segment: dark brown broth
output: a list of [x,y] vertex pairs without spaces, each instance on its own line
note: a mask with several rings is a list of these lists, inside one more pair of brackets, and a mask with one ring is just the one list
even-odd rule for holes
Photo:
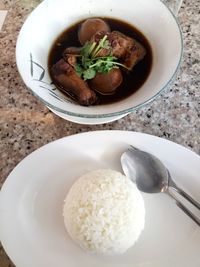
[[[111,18],[101,18],[108,23],[112,31],[115,30],[119,31],[126,35],[135,39],[141,43],[146,49],[147,53],[143,60],[136,65],[131,72],[127,74],[123,72],[123,82],[118,88],[114,95],[107,95],[105,96],[98,94],[99,99],[98,104],[108,104],[122,100],[128,97],[138,90],[144,83],[148,77],[150,73],[152,65],[152,52],[151,47],[148,41],[144,35],[137,29],[133,26],[123,21],[117,19]],[[52,47],[50,51],[48,64],[49,70],[49,74],[52,66],[62,58],[62,54],[65,48],[72,46],[79,47],[81,46],[78,40],[78,31],[80,26],[83,21],[81,21],[68,28],[57,38]],[[54,80],[53,77],[51,77],[55,84],[58,89],[59,87]]]

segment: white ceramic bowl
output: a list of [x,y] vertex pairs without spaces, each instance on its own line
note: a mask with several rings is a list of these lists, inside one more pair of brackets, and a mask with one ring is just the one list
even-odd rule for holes
[[[38,98],[48,107],[59,116],[78,123],[94,124],[103,123],[115,120],[152,101],[172,80],[179,66],[182,54],[182,41],[181,32],[177,21],[175,17],[165,5],[159,0],[122,0],[103,0],[99,1],[95,0],[75,0],[71,1],[61,0],[45,0],[33,11],[24,24],[20,32],[17,43],[16,52],[17,65],[22,78],[27,86],[37,98]],[[128,22],[135,26],[146,36],[150,43],[153,51],[153,66],[150,74],[148,78],[141,88],[135,93],[122,101],[106,105],[84,107],[77,104],[72,101],[58,90],[51,83],[47,65],[49,52],[54,41],[58,36],[61,33],[72,24],[80,20],[90,17],[114,17]]]

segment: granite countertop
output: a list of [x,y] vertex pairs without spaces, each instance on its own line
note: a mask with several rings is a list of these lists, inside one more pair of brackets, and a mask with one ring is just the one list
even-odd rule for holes
[[[0,9],[8,10],[8,14],[0,35],[0,145],[0,157],[1,161],[0,170],[0,187],[12,169],[28,154],[45,144],[62,137],[86,131],[111,129],[137,131],[156,135],[176,142],[200,154],[200,8],[200,0],[188,0],[184,1],[178,16],[183,33],[184,47],[184,53],[182,63],[175,83],[158,97],[155,101],[150,104],[115,122],[102,125],[92,126],[88,126],[72,123],[64,120],[58,117],[51,112],[38,100],[31,94],[27,90],[18,73],[15,60],[15,53],[16,39],[20,29],[26,17],[39,2],[38,0],[33,1],[23,0],[1,0],[0,5]],[[13,266],[3,250],[4,249],[0,249],[0,266],[3,267]]]

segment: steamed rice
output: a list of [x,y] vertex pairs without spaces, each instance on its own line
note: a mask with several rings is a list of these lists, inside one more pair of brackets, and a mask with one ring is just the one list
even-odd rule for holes
[[65,226],[71,238],[83,248],[88,251],[109,254],[123,253],[137,241],[144,227],[145,217],[145,212],[143,199],[139,191],[131,180],[124,176],[120,173],[112,170],[105,170],[104,169],[90,172],[79,178],[72,186],[66,198],[63,211]]

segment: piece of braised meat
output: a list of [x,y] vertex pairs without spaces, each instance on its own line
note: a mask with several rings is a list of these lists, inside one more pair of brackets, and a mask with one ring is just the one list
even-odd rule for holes
[[92,37],[90,41],[93,42],[99,43],[100,39],[101,40],[106,34],[109,40],[112,50],[111,52],[110,49],[101,49],[99,53],[98,54],[99,57],[107,56],[111,54],[117,58],[121,60],[119,61],[127,67],[127,68],[131,70],[139,61],[143,59],[146,54],[146,51],[144,47],[138,42],[136,40],[125,35],[120,32],[116,31],[109,32],[103,31],[97,31]]
[[[101,39],[104,39],[102,38],[106,35],[108,39],[110,34],[110,33],[106,31],[99,31],[95,33],[90,40],[91,43],[96,42],[98,44]],[[112,51],[109,49],[103,48],[99,50],[99,52],[97,56],[99,57],[103,57],[108,56],[110,55]]]
[[112,52],[114,56],[120,59],[121,63],[125,65],[127,68],[132,69],[139,61],[143,59],[146,54],[146,49],[139,43],[135,40],[117,31],[114,31],[110,33],[108,37],[113,50]]
[[123,80],[122,74],[120,70],[120,69],[115,68],[106,73],[97,73],[95,77],[91,80],[89,82],[90,87],[94,90],[98,92],[103,95],[109,95],[114,94],[117,88],[119,87]]
[[68,93],[77,100],[80,105],[88,106],[93,104],[97,101],[97,97],[94,91],[91,90],[86,82],[79,77],[73,67],[63,59],[61,59],[54,65],[53,66],[51,70],[53,77],[62,89]]
[[81,48],[77,47],[68,47],[70,48],[66,48],[63,53],[63,56],[64,60],[72,66],[75,67],[77,62],[77,58],[80,54]]
[[124,58],[123,59],[123,63],[127,68],[132,69],[137,63],[143,59],[146,54],[146,49],[138,42],[134,40],[134,44],[127,52]]

